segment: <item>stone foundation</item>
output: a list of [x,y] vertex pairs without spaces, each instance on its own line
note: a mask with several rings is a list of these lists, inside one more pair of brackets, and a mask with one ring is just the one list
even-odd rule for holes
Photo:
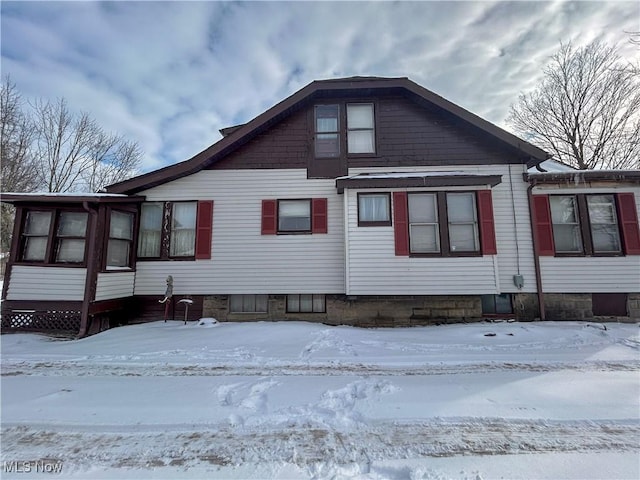
[[447,323],[482,321],[485,318],[513,318],[524,321],[535,319],[538,314],[536,294],[519,294],[514,296],[514,315],[483,315],[480,295],[424,296],[364,296],[326,295],[326,313],[286,313],[286,295],[269,295],[267,313],[229,313],[229,296],[225,295],[205,296],[203,303],[203,316],[210,316],[222,321],[268,321],[291,320],[316,322],[334,325],[350,325],[364,327],[400,327]]
[[640,293],[631,293],[627,294],[626,306],[627,316],[594,316],[593,311],[592,294],[558,293],[547,293],[544,295],[545,303],[546,320],[568,320],[591,321],[635,322],[640,321]]

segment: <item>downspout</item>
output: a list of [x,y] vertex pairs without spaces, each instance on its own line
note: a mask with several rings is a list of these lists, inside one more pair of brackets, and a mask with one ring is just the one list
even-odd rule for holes
[[97,221],[98,213],[96,209],[89,206],[89,202],[85,201],[82,203],[83,209],[89,213],[91,219],[87,233],[89,237],[89,241],[87,247],[87,268],[83,301],[81,311],[81,321],[78,336],[80,338],[87,336],[89,328],[89,311],[91,303],[94,299],[95,292],[93,287],[97,280],[97,260],[95,257],[95,252],[97,232]]
[[542,283],[538,244],[537,231],[535,227],[532,191],[536,184],[535,180],[528,179],[531,183],[527,189],[527,195],[529,206],[530,223],[531,227],[533,247],[534,265],[538,301],[540,313],[540,318],[542,321],[546,320],[545,306],[544,301],[544,295],[542,287]]

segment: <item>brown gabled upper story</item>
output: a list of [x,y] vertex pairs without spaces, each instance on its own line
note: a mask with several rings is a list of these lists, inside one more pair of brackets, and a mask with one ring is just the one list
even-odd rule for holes
[[222,130],[223,139],[190,159],[107,187],[107,192],[131,194],[207,169],[307,168],[308,178],[334,178],[348,174],[348,168],[522,163],[530,167],[540,163],[549,157],[547,153],[405,78],[352,77],[343,79],[314,81],[247,123]]

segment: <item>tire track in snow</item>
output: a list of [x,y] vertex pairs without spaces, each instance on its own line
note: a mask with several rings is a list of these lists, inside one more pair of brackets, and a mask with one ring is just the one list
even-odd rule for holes
[[364,472],[371,461],[464,455],[499,455],[550,452],[640,451],[640,426],[636,420],[594,421],[515,420],[474,417],[411,423],[383,422],[344,431],[329,429],[310,424],[287,428],[255,429],[243,427],[219,426],[194,430],[192,425],[164,425],[133,431],[125,426],[45,426],[5,425],[2,430],[3,443],[2,460],[63,459],[67,469],[166,466],[227,465],[267,462],[285,462],[307,467],[312,471],[331,465],[350,466]]
[[428,364],[417,366],[402,367],[379,366],[367,364],[351,363],[310,364],[306,363],[298,364],[265,365],[266,361],[259,365],[232,365],[172,364],[98,363],[81,361],[27,362],[22,361],[14,362],[2,359],[1,376],[176,376],[301,376],[310,375],[333,376],[356,375],[396,376],[468,374],[497,371],[552,372],[565,370],[585,372],[596,371],[640,371],[640,361],[598,361],[569,363],[565,362],[495,362],[460,364]]

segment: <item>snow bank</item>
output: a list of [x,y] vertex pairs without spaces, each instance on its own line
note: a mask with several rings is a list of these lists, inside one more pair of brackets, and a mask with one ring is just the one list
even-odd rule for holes
[[[116,328],[85,339],[65,341],[34,334],[2,335],[2,460],[6,462],[44,459],[60,461],[66,478],[263,478],[340,479],[639,478],[640,331],[637,324],[608,324],[606,329],[594,323],[488,323],[404,329],[363,329],[296,322],[218,323],[213,318],[185,324],[181,321],[160,322]],[[27,474],[4,470],[3,478],[29,478]]]

